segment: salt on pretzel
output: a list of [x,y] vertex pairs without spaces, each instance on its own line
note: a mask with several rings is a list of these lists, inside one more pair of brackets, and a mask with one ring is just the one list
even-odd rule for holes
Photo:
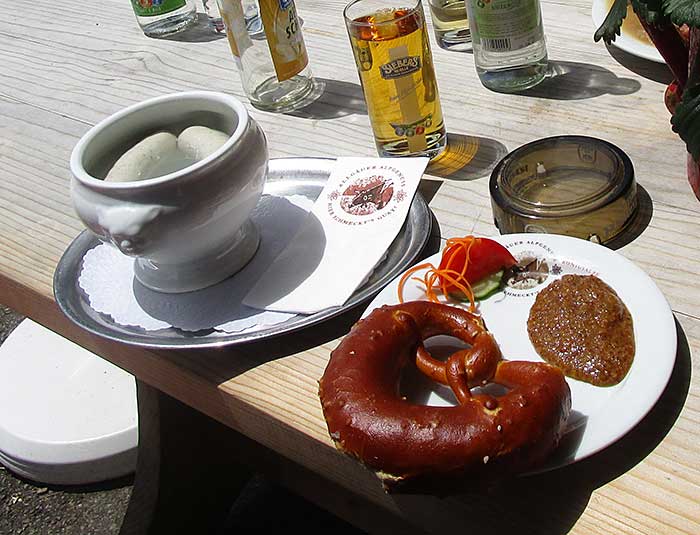
[[[544,363],[502,360],[500,351],[493,337],[473,314],[456,307],[424,301],[414,301],[378,309],[356,324],[333,352],[320,383],[319,395],[330,435],[338,449],[358,459],[377,474],[387,491],[422,491],[446,488],[467,477],[487,477],[530,470],[545,460],[558,443],[570,411],[570,390],[560,369]],[[398,394],[401,370],[412,361],[430,377],[451,387],[460,403],[452,408],[413,404]],[[458,351],[445,362],[433,358],[423,345],[423,340],[439,334],[450,335],[470,344],[471,348]],[[470,389],[491,382],[503,385],[509,391],[498,397],[483,393],[473,394]]]

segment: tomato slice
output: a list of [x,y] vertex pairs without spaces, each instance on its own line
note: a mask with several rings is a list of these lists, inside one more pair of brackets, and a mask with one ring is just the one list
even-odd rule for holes
[[[479,281],[501,270],[509,268],[516,264],[516,260],[505,247],[493,240],[486,238],[474,238],[474,242],[469,249],[469,257],[464,278],[470,285]],[[438,270],[444,270],[448,269],[461,273],[465,264],[467,247],[463,244],[457,243],[444,250]],[[440,284],[444,284],[448,293],[460,292],[454,285],[440,277]]]

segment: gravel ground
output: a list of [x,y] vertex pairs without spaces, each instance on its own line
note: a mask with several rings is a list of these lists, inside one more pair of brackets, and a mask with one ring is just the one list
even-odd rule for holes
[[0,306],[0,344],[4,341],[12,330],[20,323],[23,317],[6,307]]
[[[133,478],[129,477],[90,486],[49,487],[21,479],[0,465],[0,535],[11,534],[34,535],[108,535],[117,534],[131,493]],[[302,531],[313,533],[330,531],[338,535],[361,535],[362,532],[286,490],[268,481],[262,476],[254,476],[240,497],[233,504],[228,520],[220,533],[269,533]],[[0,306],[0,344],[23,318],[7,308]]]
[[88,487],[53,487],[49,488],[22,480],[3,468],[0,472],[0,533],[5,534],[41,535],[56,534],[84,535],[103,534],[107,535],[118,533],[131,491],[131,478]]

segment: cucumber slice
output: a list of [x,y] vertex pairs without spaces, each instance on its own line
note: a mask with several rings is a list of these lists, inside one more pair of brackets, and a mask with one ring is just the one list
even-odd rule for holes
[[[479,281],[472,285],[472,289],[475,299],[480,300],[484,299],[492,294],[500,288],[502,279],[504,273],[503,269]],[[467,301],[467,298],[460,293],[451,293],[450,296],[455,299],[462,301]]]
[[502,279],[504,273],[503,269],[475,283],[472,287],[473,292],[476,299],[484,299],[500,288]]

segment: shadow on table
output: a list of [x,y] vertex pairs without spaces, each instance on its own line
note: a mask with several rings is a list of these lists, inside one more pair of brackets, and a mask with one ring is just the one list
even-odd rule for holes
[[[139,307],[151,317],[181,329],[182,336],[202,336],[213,332],[210,326],[232,325],[236,323],[250,321],[250,317],[259,314],[259,310],[241,304],[251,288],[257,288],[254,298],[259,307],[276,301],[296,288],[316,269],[322,258],[326,245],[326,237],[320,221],[304,209],[285,198],[267,194],[260,201],[251,217],[260,234],[260,245],[252,259],[236,274],[214,285],[192,292],[167,294],[149,289],[133,278],[133,293]],[[285,268],[293,264],[294,268],[280,271],[281,264],[275,262],[299,231],[304,231],[306,247],[302,255],[286,255]],[[275,281],[264,286],[260,281],[265,272],[269,281]]]
[[308,119],[321,120],[332,119],[349,115],[367,115],[367,110],[362,89],[360,85],[348,82],[322,78],[316,78],[314,91],[307,99],[309,103],[300,109],[285,114],[288,115]]
[[[357,322],[373,298],[373,296],[327,321],[286,334],[260,341],[227,346],[217,349],[204,348],[185,352],[170,352],[170,358],[174,359],[195,360],[212,365],[219,373],[219,379],[222,383],[247,371],[263,363],[312,349],[341,337],[348,333],[353,324]],[[439,224],[431,211],[432,229],[426,245],[416,259],[416,263],[439,251],[441,246]]]
[[522,532],[523,526],[536,527],[538,535],[567,533],[585,511],[593,491],[624,474],[648,456],[670,431],[680,414],[689,391],[691,372],[691,358],[687,339],[680,325],[676,322],[678,349],[671,378],[660,398],[645,418],[623,437],[603,450],[577,463],[542,474],[520,477],[487,486],[478,486],[475,481],[469,492],[456,496],[442,499],[432,496],[410,495],[396,495],[393,499],[406,516],[421,525],[446,526],[469,526],[470,531],[496,534]]
[[669,84],[674,78],[670,70],[666,64],[645,59],[628,53],[613,45],[607,46],[608,51],[613,58],[624,67],[641,76],[650,80],[665,84]]
[[197,13],[197,19],[194,24],[182,31],[169,36],[166,36],[158,39],[194,43],[199,43],[215,41],[226,37],[224,33],[218,33],[213,30],[209,23],[208,17],[203,13]]
[[453,180],[468,181],[488,176],[496,165],[508,152],[506,146],[494,139],[460,134],[448,133],[447,138],[447,147],[443,154],[429,164],[426,172],[432,175]]
[[520,92],[521,95],[560,100],[581,100],[600,96],[605,94],[622,95],[627,95],[637,92],[641,87],[639,81],[629,78],[621,78],[611,71],[602,67],[585,63],[562,61],[550,61],[546,79],[533,88]]
[[620,234],[605,244],[609,248],[615,250],[619,249],[627,245],[636,239],[648,226],[651,220],[653,213],[653,203],[651,197],[643,187],[637,184],[638,201],[639,205],[637,211],[630,222]]

